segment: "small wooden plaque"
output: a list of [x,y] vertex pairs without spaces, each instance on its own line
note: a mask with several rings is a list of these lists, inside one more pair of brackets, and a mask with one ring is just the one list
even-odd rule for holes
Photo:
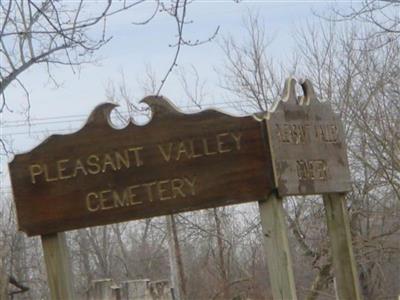
[[109,115],[115,104],[102,104],[93,111],[84,127],[74,134],[52,136],[28,153],[17,155],[9,165],[18,219],[19,228],[29,235],[45,234],[92,226],[101,225],[180,212],[258,200],[267,197],[273,188],[272,169],[264,124],[251,117],[234,117],[210,109],[191,115],[178,112],[173,105],[164,98],[152,96],[143,100],[152,110],[152,120],[142,127],[132,123],[120,130],[111,127],[109,121]]
[[272,112],[268,113],[266,117],[267,121],[268,135],[273,162],[275,182],[280,196],[319,194],[333,192],[346,192],[351,190],[351,182],[347,158],[345,136],[340,119],[332,110],[329,104],[318,101],[311,84],[307,79],[302,85],[304,96],[296,97],[295,87],[296,81],[292,79],[288,79],[285,84],[283,99],[278,102]]

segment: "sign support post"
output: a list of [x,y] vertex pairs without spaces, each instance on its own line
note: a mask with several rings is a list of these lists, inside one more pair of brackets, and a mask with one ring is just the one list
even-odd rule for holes
[[64,231],[115,223],[241,203],[265,199],[273,190],[273,176],[269,149],[265,147],[265,124],[253,116],[235,117],[211,109],[192,114],[184,114],[165,98],[158,96],[150,96],[141,100],[150,107],[152,117],[149,123],[142,126],[131,122],[122,129],[116,129],[110,121],[110,113],[116,106],[111,103],[102,104],[95,108],[81,129],[71,134],[51,136],[29,152],[17,154],[9,165],[19,228],[30,236],[41,234],[50,290],[52,299],[75,299]]
[[[275,186],[280,197],[303,195],[323,195],[328,231],[331,242],[333,266],[335,271],[338,294],[338,299],[361,299],[355,262],[351,242],[350,227],[345,204],[345,193],[352,190],[347,155],[345,134],[339,117],[332,109],[328,103],[318,101],[310,80],[306,80],[301,83],[303,95],[297,96],[295,88],[296,80],[289,78],[285,83],[282,99],[277,102],[273,110],[262,117],[266,119],[267,124],[268,136],[274,172]],[[271,270],[275,275],[279,273],[279,268]],[[280,266],[286,266],[283,262],[279,261]],[[274,299],[281,299],[274,294]]]
[[323,195],[339,298],[361,300],[344,194],[352,189],[347,156],[345,134],[339,117],[327,103],[318,101],[310,81],[302,81],[303,96],[298,97],[295,90],[296,80],[289,78],[285,83],[283,96],[275,105],[273,111],[245,117],[235,117],[213,110],[208,110],[193,114],[183,114],[165,98],[157,96],[146,97],[142,101],[150,107],[153,119],[143,127],[132,122],[119,131],[110,124],[110,112],[116,105],[109,103],[101,104],[92,112],[84,126],[76,133],[52,136],[29,152],[16,155],[9,165],[17,213],[19,229],[26,232],[28,236],[41,235],[52,299],[75,299],[64,231],[114,223],[247,202],[262,199],[259,203],[265,251],[274,299],[297,299],[283,204],[283,197],[302,195]]
[[165,217],[167,225],[168,250],[169,254],[170,272],[171,283],[173,290],[173,295],[175,300],[185,300],[186,298],[184,279],[183,267],[181,257],[180,249],[178,243],[175,220],[174,219],[174,215],[168,215]]
[[259,208],[260,212],[263,236],[265,256],[267,260],[268,269],[272,291],[273,299],[278,300],[290,299],[295,300],[297,299],[291,258],[288,240],[286,222],[283,204],[283,199],[273,193],[264,201],[259,201]]
[[352,247],[350,229],[346,205],[345,193],[330,193],[324,195],[323,199],[327,220],[327,224],[330,240],[332,252],[332,259],[335,273],[338,297],[340,299],[350,299],[359,300],[361,299],[359,286],[358,283],[358,276]]
[[68,251],[65,234],[63,231],[58,233],[41,235],[41,239],[42,243],[45,262],[47,273],[48,283],[50,291],[51,299],[58,299],[71,300],[75,299],[74,294],[71,265],[69,259]]

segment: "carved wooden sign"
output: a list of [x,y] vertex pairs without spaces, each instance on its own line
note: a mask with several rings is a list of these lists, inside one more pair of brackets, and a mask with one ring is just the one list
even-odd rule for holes
[[268,135],[273,163],[275,183],[280,196],[319,194],[333,192],[345,192],[351,190],[351,182],[347,158],[345,136],[340,119],[332,110],[327,102],[322,103],[317,100],[311,84],[307,79],[302,85],[304,96],[296,97],[295,87],[296,81],[289,78],[285,83],[284,96],[266,116],[267,122]]
[[141,126],[131,123],[121,130],[110,126],[109,115],[115,104],[102,104],[95,109],[82,129],[72,134],[52,136],[28,153],[16,155],[13,161],[9,164],[19,227],[29,235],[45,234],[86,227],[113,223],[180,212],[258,200],[268,196],[273,188],[272,169],[264,124],[251,117],[234,117],[210,109],[194,114],[184,114],[177,111],[172,104],[162,97],[147,97],[143,101],[151,107],[152,119],[148,124]]

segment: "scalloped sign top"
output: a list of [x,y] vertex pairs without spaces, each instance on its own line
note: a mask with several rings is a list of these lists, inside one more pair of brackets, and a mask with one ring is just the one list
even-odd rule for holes
[[212,110],[208,110],[193,114],[184,114],[176,110],[174,106],[163,97],[153,96],[143,99],[152,110],[152,120],[143,127],[131,123],[122,129],[114,129],[109,123],[109,115],[115,105],[108,103],[100,105],[93,111],[84,127],[74,134],[52,136],[28,153],[17,155],[9,165],[17,214],[19,229],[30,235],[47,234],[92,226],[108,224],[218,206],[261,200],[270,194],[273,188],[273,175],[265,124],[251,117],[234,117]]
[[297,98],[295,90],[296,80],[288,79],[285,84],[282,100],[277,102],[273,111],[266,115],[269,142],[271,149],[275,183],[279,196],[320,194],[334,192],[346,192],[351,190],[351,182],[346,149],[345,134],[340,119],[333,111],[327,102],[321,103],[316,97],[311,82],[306,80],[301,84],[304,95]]

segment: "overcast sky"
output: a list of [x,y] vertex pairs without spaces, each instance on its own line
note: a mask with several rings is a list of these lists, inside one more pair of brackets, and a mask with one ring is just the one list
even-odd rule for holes
[[[170,18],[159,14],[150,24],[143,26],[133,26],[131,22],[140,20],[150,14],[153,5],[150,1],[141,7],[126,12],[110,19],[107,26],[109,35],[114,38],[96,54],[100,61],[95,65],[86,65],[78,72],[66,66],[54,68],[53,74],[61,86],[57,88],[49,82],[46,70],[39,66],[31,68],[20,77],[29,91],[31,104],[31,128],[23,122],[24,117],[18,113],[26,106],[26,95],[17,87],[10,87],[7,91],[7,100],[14,112],[1,114],[1,132],[2,138],[12,143],[14,150],[18,153],[28,151],[52,133],[63,133],[72,132],[83,125],[85,118],[96,105],[106,101],[105,91],[110,82],[120,83],[122,71],[133,96],[138,100],[144,95],[140,83],[144,78],[146,67],[150,65],[154,70],[158,79],[162,78],[168,69],[174,54],[174,49],[167,46],[174,42],[176,26]],[[188,37],[195,39],[203,39],[208,37],[220,26],[217,39],[201,46],[182,49],[178,64],[187,69],[193,65],[198,71],[201,79],[206,80],[207,88],[207,103],[217,108],[225,98],[218,86],[218,75],[214,69],[222,66],[223,52],[218,45],[218,40],[230,34],[238,41],[246,37],[243,20],[249,12],[258,13],[265,23],[268,37],[273,39],[269,55],[278,61],[289,59],[293,52],[295,33],[308,23],[320,22],[315,13],[320,14],[328,13],[331,5],[340,6],[345,9],[357,1],[266,1],[245,1],[236,5],[233,1],[196,1],[189,6],[188,18],[195,21],[185,28]],[[185,110],[190,109],[181,85],[175,77],[170,77],[161,94],[167,97]],[[6,192],[10,184],[7,177],[3,176],[1,181],[2,193]],[[1,168],[5,174],[7,162],[12,158],[1,156]]]

